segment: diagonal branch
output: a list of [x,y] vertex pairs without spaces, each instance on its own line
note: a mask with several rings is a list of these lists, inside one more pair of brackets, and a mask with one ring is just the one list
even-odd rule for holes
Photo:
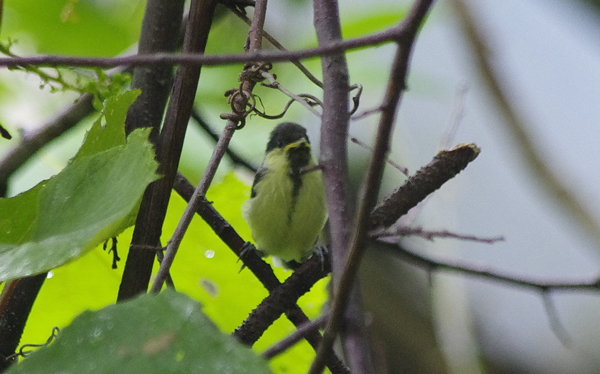
[[10,176],[38,151],[44,146],[78,124],[84,118],[94,112],[93,104],[93,95],[89,94],[85,94],[80,97],[76,103],[71,106],[58,116],[34,132],[24,134],[23,139],[0,160],[0,196],[4,196],[7,189]]
[[254,309],[245,321],[234,331],[233,335],[242,343],[250,346],[254,344],[266,330],[270,326],[281,316],[281,314],[297,305],[297,300],[303,295],[309,291],[316,282],[329,274],[330,270],[330,261],[325,261],[318,256],[313,256],[304,263],[287,278],[285,282],[272,291],[261,303],[258,307]]
[[319,329],[327,322],[328,316],[329,315],[325,314],[312,321],[297,327],[299,328],[296,331],[277,343],[270,347],[262,353],[262,357],[266,359],[270,359],[283,352],[304,338],[306,334]]
[[[193,109],[191,113],[191,117],[206,134],[217,143],[220,139],[220,135],[212,129],[199,110]],[[226,153],[233,163],[237,165],[241,166],[252,172],[256,172],[258,168],[236,152],[230,148],[226,149]]]
[[573,291],[578,290],[600,291],[600,278],[596,277],[574,281],[545,281],[529,277],[524,277],[479,266],[458,261],[444,260],[436,260],[413,252],[396,243],[390,243],[384,240],[377,240],[378,245],[384,249],[390,251],[402,259],[428,271],[430,276],[433,271],[443,271],[456,273],[471,277],[494,281],[518,287],[529,288],[539,292],[545,307],[551,329],[564,346],[569,346],[572,341],[566,329],[562,324],[551,298],[551,291],[569,290]]
[[[258,256],[255,251],[247,251],[242,254],[246,242],[239,236],[235,230],[214,208],[211,203],[203,199],[197,208],[196,212],[211,228],[228,247],[239,257],[243,260],[245,267],[253,273],[269,292],[276,290],[281,284],[275,275],[271,267]],[[189,202],[194,192],[194,188],[188,180],[182,175],[178,173],[174,186],[174,188],[180,196]],[[288,319],[297,327],[306,323],[311,322],[298,305],[294,305],[285,312]],[[338,357],[334,354],[327,360],[327,367],[334,373],[348,373],[348,370]],[[305,338],[316,351],[322,339],[321,334],[315,330],[306,334]],[[314,271],[320,271],[320,264],[316,264]]]
[[[236,95],[237,100],[232,102],[232,112],[228,117],[227,123],[214,149],[205,171],[188,204],[167,246],[164,256],[150,291],[157,294],[161,289],[181,243],[193,217],[199,203],[203,200],[219,165],[227,149],[231,139],[240,122],[244,123],[245,119],[240,113],[244,113],[247,101],[245,93],[250,93],[255,85],[254,81],[246,80],[241,84],[240,95]],[[254,16],[247,40],[246,50],[252,52],[261,49],[262,31],[266,10],[267,0],[258,0],[256,3]],[[252,64],[244,66],[244,73],[252,68]],[[187,118],[189,119],[189,112]]]
[[370,217],[371,221],[370,225],[371,229],[390,226],[431,193],[439,188],[447,181],[455,176],[477,157],[480,151],[474,144],[467,144],[454,147],[451,150],[439,152],[430,163],[420,169],[403,184],[380,202],[375,208]]
[[[306,77],[319,87],[323,88],[323,83],[319,80],[303,65],[297,59],[293,59],[289,61],[297,66],[300,71],[305,74]],[[263,37],[269,41],[273,46],[282,51],[287,51],[287,49],[272,36],[267,32],[263,29]],[[239,18],[245,22],[249,25],[251,24],[251,20],[243,13],[239,10],[233,6],[225,5]]]
[[600,291],[600,277],[597,276],[588,278],[571,281],[542,280],[529,277],[525,277],[505,272],[479,265],[465,263],[460,261],[444,260],[438,260],[430,258],[407,249],[402,246],[395,243],[390,243],[384,240],[375,241],[386,250],[390,251],[404,260],[429,271],[443,271],[461,274],[466,276],[499,282],[514,286],[533,289],[543,293],[550,290],[557,291],[572,291],[576,290],[585,291]]

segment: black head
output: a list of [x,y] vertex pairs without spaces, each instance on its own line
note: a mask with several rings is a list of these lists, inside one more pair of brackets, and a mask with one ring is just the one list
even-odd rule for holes
[[271,133],[269,143],[268,141],[266,152],[270,151],[277,148],[283,148],[288,145],[302,139],[302,138],[306,139],[309,144],[307,133],[304,127],[295,123],[288,122],[284,122],[276,126]]

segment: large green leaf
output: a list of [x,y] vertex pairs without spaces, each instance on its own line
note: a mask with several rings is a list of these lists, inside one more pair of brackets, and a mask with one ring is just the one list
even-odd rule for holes
[[248,348],[240,344],[232,337],[222,333],[201,311],[201,305],[183,294],[167,290],[158,295],[144,295],[131,301],[109,306],[97,312],[86,311],[60,332],[55,342],[48,347],[41,348],[22,362],[12,367],[8,373],[52,373],[73,374],[130,373],[159,374],[178,373],[205,373],[234,374],[249,373],[258,374],[270,372],[267,363]]
[[0,281],[39,273],[60,266],[122,231],[133,223],[141,195],[148,184],[157,178],[155,171],[157,166],[152,146],[148,141],[149,129],[137,130],[128,137],[126,143],[123,129],[125,113],[140,92],[130,92],[108,100],[103,116],[107,124],[102,128],[100,119],[92,126],[80,151],[58,175],[13,198],[0,199]]

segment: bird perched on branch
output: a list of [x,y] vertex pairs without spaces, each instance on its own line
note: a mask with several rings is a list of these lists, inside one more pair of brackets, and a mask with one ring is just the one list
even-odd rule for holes
[[295,123],[286,122],[280,124],[272,131],[266,150],[265,158],[255,177],[251,192],[251,198],[244,204],[243,215],[251,230],[257,249],[264,254],[276,257],[291,265],[295,262],[302,262],[309,258],[327,219],[324,190],[321,172],[311,154],[311,146],[305,128]]

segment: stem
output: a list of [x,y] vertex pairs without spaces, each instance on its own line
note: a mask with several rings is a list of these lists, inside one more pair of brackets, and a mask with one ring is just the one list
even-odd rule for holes
[[5,284],[0,299],[0,372],[5,371],[14,361],[5,359],[16,351],[28,318],[36,298],[47,276],[46,272],[40,274],[13,280]]
[[90,57],[48,56],[23,57],[15,58],[0,58],[0,66],[10,67],[26,64],[40,66],[57,66],[62,65],[88,67],[101,67],[108,68],[118,66],[137,66],[161,64],[170,65],[199,65],[206,66],[227,65],[251,62],[287,62],[291,60],[298,60],[317,57],[331,56],[345,51],[370,46],[376,46],[384,43],[402,40],[407,37],[406,29],[392,28],[379,33],[363,37],[336,42],[314,48],[284,52],[257,52],[245,54],[207,55],[197,53],[185,52],[181,54],[163,53],[157,53],[150,55],[138,55],[125,57],[105,58]]
[[[349,83],[347,63],[343,52],[331,55],[323,56],[321,60],[324,89],[324,103],[322,116],[320,164],[323,168],[323,176],[329,216],[331,239],[333,295],[337,294],[337,286],[352,230],[352,223],[348,170],[347,142],[349,121]],[[353,326],[345,330],[342,339],[343,347],[351,372],[358,374],[374,372],[367,336],[358,282],[355,282],[351,295],[352,305],[346,314],[347,326]],[[320,47],[339,43],[342,39],[337,0],[314,0],[314,23]],[[317,353],[317,369],[314,362],[311,369],[314,373],[322,371],[326,358],[332,351],[332,344],[328,344],[324,339]]]
[[[178,67],[172,96],[169,102],[162,131],[160,135],[157,151],[157,158],[159,162],[158,174],[164,175],[164,177],[150,184],[144,195],[136,223],[136,228],[133,235],[132,242],[118,296],[118,301],[126,300],[147,291],[155,255],[155,251],[148,251],[148,247],[158,248],[164,220],[183,145],[186,130],[197,89],[201,66],[184,66]],[[216,0],[197,0],[192,2],[190,13],[185,35],[183,48],[184,52],[202,53],[206,45],[216,3]]]
[[[334,287],[335,293],[331,314],[331,318],[324,333],[324,338],[309,373],[314,374],[321,373],[324,367],[324,360],[326,352],[332,347],[334,340],[344,320],[344,313],[350,297],[356,283],[356,275],[364,249],[370,224],[370,214],[376,203],[377,196],[381,182],[386,157],[389,150],[389,145],[397,110],[402,92],[405,88],[405,83],[410,55],[417,31],[434,0],[420,0],[415,2],[409,13],[398,28],[406,27],[408,31],[406,39],[399,43],[382,108],[376,141],[358,212],[348,256],[345,262],[343,270],[337,283],[338,287]],[[332,240],[335,238],[332,229]],[[336,271],[334,258],[334,271]]]
[[[202,218],[228,247],[239,257],[243,260],[244,264],[257,278],[270,293],[276,290],[281,284],[275,275],[272,268],[259,257],[255,251],[248,251],[241,257],[245,242],[232,227],[214,208],[211,203],[203,199],[199,205],[197,212]],[[183,175],[178,174],[174,186],[174,188],[183,199],[189,202],[194,191],[194,187],[187,181]],[[311,322],[299,306],[295,305],[285,312],[287,318],[297,327],[306,323]],[[333,374],[349,373],[349,371],[338,357],[334,353],[327,359],[327,366]],[[306,334],[305,339],[316,351],[322,340],[322,337],[319,331],[314,330]],[[318,268],[322,265],[317,264]]]
[[195,190],[167,246],[166,252],[152,286],[151,292],[156,293],[160,291],[175,257],[185,233],[189,226],[194,215],[198,208],[199,203],[203,200],[223,156],[232,137],[237,125],[234,121],[228,121],[226,126],[215,148],[210,160],[199,184]]
[[[229,119],[221,136],[214,150],[200,182],[194,192],[171,238],[168,243],[164,258],[161,264],[150,292],[158,293],[161,289],[181,243],[199,203],[203,200],[232,137],[238,125],[238,119]],[[266,11],[267,0],[258,0],[256,3],[254,16],[247,41],[247,46],[246,50],[252,52],[261,49],[262,33]],[[243,111],[246,105],[246,100],[243,95],[238,95],[239,101],[234,103],[239,110]],[[242,85],[244,91],[250,92],[255,84],[246,80]]]

